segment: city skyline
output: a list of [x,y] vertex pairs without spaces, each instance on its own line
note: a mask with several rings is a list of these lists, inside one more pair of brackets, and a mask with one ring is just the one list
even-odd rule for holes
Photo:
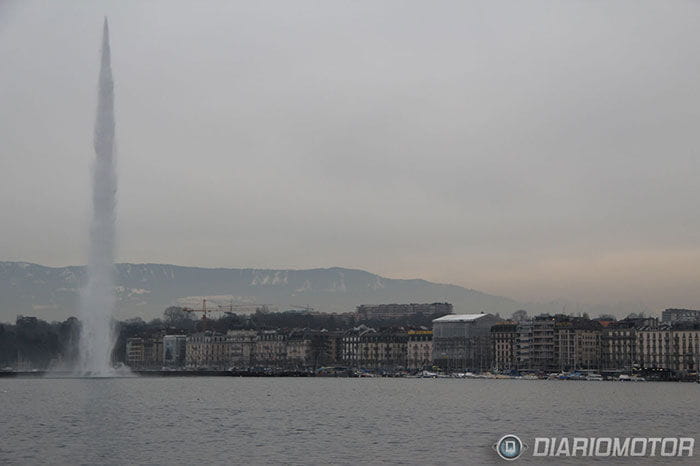
[[182,0],[59,2],[40,0],[0,0],[0,382],[4,425],[0,464],[431,464],[485,464],[522,457],[531,464],[569,457],[692,461],[700,417],[696,396],[700,380],[700,238],[698,128],[700,120],[700,1],[477,0],[205,1]]
[[[517,378],[567,380],[674,380],[697,381],[698,358],[700,354],[700,310],[666,309],[660,317],[631,316],[621,319],[551,314],[529,315],[524,311],[517,311],[508,319],[487,313],[455,314],[448,302],[401,305],[358,306],[355,312],[332,314],[313,312],[272,312],[260,309],[251,315],[230,314],[197,318],[197,310],[175,307],[168,308],[160,318],[149,321],[131,319],[117,323],[117,343],[111,355],[115,367],[125,364],[140,375],[162,375],[163,371],[184,371],[191,375],[248,376],[282,375],[289,376],[360,376],[368,371],[380,375],[437,377],[436,370],[462,378],[473,371],[482,378]],[[81,325],[76,318],[48,323],[35,317],[19,316],[15,324],[4,324],[0,340],[0,364],[14,366],[28,374],[30,370],[62,371],[71,364],[77,353],[74,342]]]
[[196,16],[180,3],[55,5],[32,2],[4,2],[0,7],[0,54],[5,71],[0,77],[0,140],[0,208],[7,219],[0,242],[0,258],[57,266],[86,263],[90,145],[100,26],[104,14],[111,16],[120,161],[118,262],[165,263],[207,267],[306,268],[339,266],[360,269],[394,278],[417,278],[453,284],[526,302],[546,302],[561,298],[590,304],[640,303],[649,308],[700,307],[697,266],[700,255],[695,124],[698,116],[697,51],[698,5],[677,7],[636,1],[633,19],[627,2],[608,5],[534,3],[527,6],[447,2],[440,10],[415,3],[320,5],[308,3],[203,7]]

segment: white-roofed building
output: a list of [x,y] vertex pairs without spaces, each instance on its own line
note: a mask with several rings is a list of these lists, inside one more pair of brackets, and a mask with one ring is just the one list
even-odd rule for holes
[[449,315],[433,320],[433,357],[435,364],[447,371],[477,371],[486,370],[491,367],[492,354],[490,336],[490,328],[500,320],[495,315],[481,313],[479,314],[459,314]]
[[479,319],[489,316],[493,316],[491,314],[480,313],[476,314],[453,314],[444,316],[437,319],[433,320],[433,323],[438,322],[472,322]]

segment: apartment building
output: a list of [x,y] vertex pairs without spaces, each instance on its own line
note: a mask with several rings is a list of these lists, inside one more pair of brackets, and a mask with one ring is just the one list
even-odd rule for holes
[[406,352],[406,365],[408,369],[416,370],[429,368],[432,364],[432,342],[433,332],[430,330],[411,330],[407,332],[408,338]]
[[514,322],[507,321],[505,322],[500,322],[491,327],[491,333],[493,362],[492,367],[494,371],[504,372],[514,370],[518,368],[517,348],[518,346],[518,325]]
[[492,356],[490,332],[492,326],[498,322],[498,318],[490,314],[474,314],[449,315],[433,320],[433,360],[436,365],[447,371],[480,371],[490,369]]

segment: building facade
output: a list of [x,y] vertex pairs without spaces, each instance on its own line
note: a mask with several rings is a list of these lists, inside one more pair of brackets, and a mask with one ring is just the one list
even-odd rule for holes
[[298,369],[308,367],[312,365],[313,348],[312,341],[313,340],[311,332],[302,330],[292,332],[288,335],[286,343],[286,356],[285,367]]
[[641,328],[637,334],[637,351],[639,368],[648,369],[667,370],[673,372],[694,372],[698,370],[700,350],[700,325],[684,323],[676,326],[662,325],[657,328]]
[[226,335],[228,341],[229,357],[228,363],[230,368],[239,369],[244,369],[252,366],[254,359],[254,354],[257,337],[257,332],[253,330],[229,330]]
[[144,343],[143,338],[128,338],[126,344],[126,362],[129,367],[133,369],[142,369],[145,362],[145,358]]
[[663,323],[672,324],[681,322],[700,323],[700,310],[678,309],[667,309],[662,312],[662,316],[661,320]]
[[449,315],[433,320],[433,363],[442,369],[450,372],[459,371],[482,371],[490,369],[492,356],[490,332],[491,327],[500,320],[492,314],[476,314]]
[[620,321],[612,322],[601,331],[601,369],[611,371],[630,372],[635,368],[639,368],[639,363],[637,353],[637,323],[633,321],[624,319]]
[[180,368],[185,366],[186,362],[186,349],[187,335],[165,335],[163,338],[163,366],[170,368]]
[[559,371],[590,370],[599,370],[601,358],[601,334],[602,326],[599,322],[578,318],[555,321],[555,357]]
[[533,328],[533,322],[530,318],[519,322],[517,327],[516,356],[516,364],[517,368],[526,370],[532,368],[532,350]]
[[429,330],[411,330],[407,332],[408,338],[406,352],[406,365],[408,369],[414,370],[418,370],[430,368],[433,364],[432,359],[433,347],[432,342],[433,332]]
[[210,331],[206,331],[188,336],[186,342],[186,366],[192,368],[200,368],[216,370],[225,370],[229,368],[230,357],[229,343],[226,335]]
[[517,347],[518,339],[518,325],[514,322],[500,322],[491,327],[491,333],[493,362],[492,369],[498,372],[506,372],[518,369]]
[[349,367],[360,367],[361,357],[361,338],[369,333],[376,333],[375,330],[364,325],[360,325],[345,332],[342,338],[342,348],[341,352],[342,358],[342,362]]
[[532,322],[532,337],[530,351],[530,366],[528,369],[541,372],[550,372],[558,369],[555,356],[556,354],[555,328],[556,318],[547,315],[535,317]]
[[280,368],[285,366],[287,354],[287,339],[285,334],[272,330],[258,332],[254,353],[254,361],[256,366],[263,366],[273,368]]
[[359,350],[360,356],[359,366],[363,368],[377,370],[385,370],[402,369],[406,367],[407,361],[407,349],[408,335],[404,332],[400,332],[388,330],[381,332],[366,332],[360,338]]
[[697,325],[685,327],[681,326],[672,330],[672,344],[675,355],[672,361],[672,369],[676,371],[687,372],[697,372],[700,367],[700,329]]
[[452,314],[453,310],[452,304],[446,303],[421,303],[399,304],[361,305],[357,307],[357,317],[359,321],[376,319],[383,320],[401,318],[413,315],[422,314],[426,316],[431,316],[437,313],[444,314]]

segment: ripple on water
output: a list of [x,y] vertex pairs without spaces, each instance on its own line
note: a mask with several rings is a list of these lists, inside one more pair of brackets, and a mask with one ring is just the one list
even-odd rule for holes
[[113,379],[95,384],[84,380],[52,380],[50,385],[31,380],[0,380],[0,390],[4,391],[3,416],[12,422],[4,431],[0,449],[0,463],[35,463],[49,460],[59,463],[190,463],[212,462],[314,464],[400,463],[461,464],[467,456],[474,463],[494,462],[490,446],[504,433],[514,433],[522,437],[572,435],[633,435],[664,436],[693,435],[699,431],[700,407],[695,402],[698,386],[691,384],[586,384],[475,380],[325,379],[253,379],[150,378],[146,379]]

